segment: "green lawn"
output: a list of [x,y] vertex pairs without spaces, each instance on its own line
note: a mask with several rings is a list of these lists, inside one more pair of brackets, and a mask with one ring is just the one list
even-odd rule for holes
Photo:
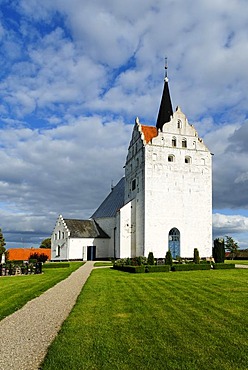
[[113,263],[110,261],[98,261],[100,262],[95,262],[94,265],[94,267],[102,267],[109,266],[109,267],[113,266]]
[[220,270],[146,274],[130,274],[110,269],[96,269],[92,274],[85,285],[72,312],[64,324],[59,334],[50,348],[42,368],[44,370],[64,369],[77,370],[85,369],[106,370],[120,369],[179,370],[247,370],[248,358],[248,270]]
[[248,265],[248,260],[225,260],[225,263],[232,264],[239,264]]
[[57,268],[43,269],[44,273],[40,275],[15,276],[5,277],[0,277],[0,320],[22,307],[26,303],[30,300],[38,296],[45,291],[70,275],[74,271],[82,265],[81,261],[70,263],[70,268]]

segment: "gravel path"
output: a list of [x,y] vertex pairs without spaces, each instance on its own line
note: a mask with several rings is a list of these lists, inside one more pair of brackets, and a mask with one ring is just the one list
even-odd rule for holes
[[240,268],[247,269],[248,267],[248,265],[236,264],[235,263],[235,268]]
[[74,305],[79,294],[83,286],[90,274],[93,268],[94,262],[88,261],[84,265],[74,272],[67,278],[48,290],[40,296],[30,301],[19,310],[4,319],[0,323],[0,370],[37,370],[45,356],[49,346],[57,334],[62,324],[69,314]]

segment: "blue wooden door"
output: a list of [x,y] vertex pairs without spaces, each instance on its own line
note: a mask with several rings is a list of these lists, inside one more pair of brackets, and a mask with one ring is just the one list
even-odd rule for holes
[[180,254],[180,233],[178,229],[176,228],[174,228],[170,230],[169,235],[169,240],[168,245],[170,252],[171,250],[172,258],[174,259],[178,256],[179,258]]

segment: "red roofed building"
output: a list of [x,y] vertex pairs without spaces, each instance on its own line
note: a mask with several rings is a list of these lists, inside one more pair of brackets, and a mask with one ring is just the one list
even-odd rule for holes
[[13,261],[13,260],[18,261],[22,261],[22,260],[26,261],[29,260],[30,256],[31,255],[35,253],[39,254],[44,254],[48,256],[48,260],[52,259],[51,258],[51,249],[45,248],[36,248],[38,249],[32,248],[11,248],[13,249],[8,249],[8,260]]

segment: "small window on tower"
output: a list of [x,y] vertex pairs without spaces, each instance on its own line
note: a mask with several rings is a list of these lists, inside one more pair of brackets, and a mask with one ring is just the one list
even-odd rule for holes
[[174,136],[172,139],[172,147],[176,147],[176,139]]
[[185,157],[185,163],[189,164],[190,162],[191,164],[191,157],[187,157],[189,156]]
[[178,128],[181,128],[182,127],[182,123],[181,120],[178,120],[177,125]]
[[187,140],[184,138],[182,141],[182,146],[183,148],[187,148]]
[[132,190],[133,192],[136,188],[136,179],[132,180]]
[[172,155],[168,155],[168,162],[174,162],[174,156]]

